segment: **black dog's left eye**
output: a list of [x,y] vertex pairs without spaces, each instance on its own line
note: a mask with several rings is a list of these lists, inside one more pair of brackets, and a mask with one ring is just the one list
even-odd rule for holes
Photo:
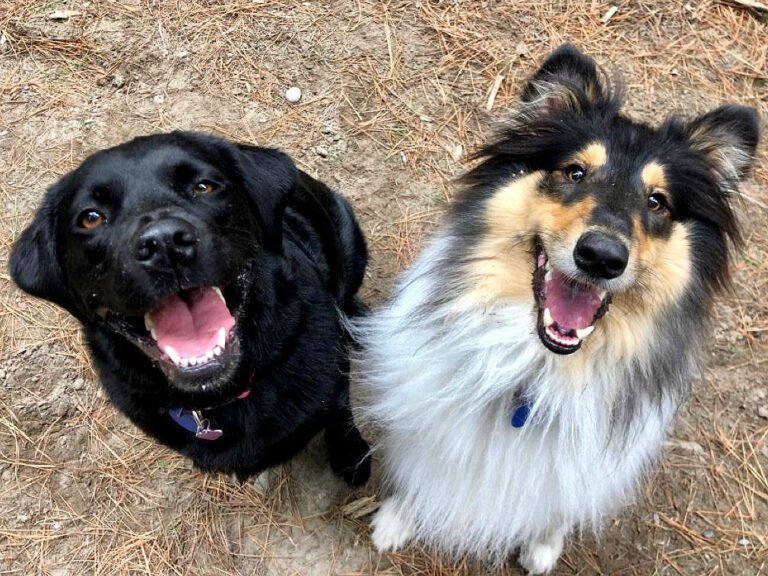
[[216,185],[210,181],[204,180],[197,183],[193,188],[193,195],[203,195],[208,194],[216,190]]
[[94,229],[102,224],[107,220],[102,213],[92,209],[83,211],[78,218],[79,225],[83,228],[89,230]]

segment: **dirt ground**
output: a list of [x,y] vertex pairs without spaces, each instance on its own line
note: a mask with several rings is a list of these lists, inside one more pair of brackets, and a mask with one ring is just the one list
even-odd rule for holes
[[[0,574],[305,575],[343,574],[468,575],[489,572],[479,564],[451,565],[418,548],[382,557],[370,548],[368,524],[376,484],[351,492],[329,472],[321,441],[271,475],[267,487],[194,472],[186,461],[149,440],[113,409],[99,390],[75,323],[53,306],[26,297],[10,284],[6,265],[10,244],[30,217],[45,188],[91,152],[140,134],[177,129],[209,130],[230,138],[285,148],[302,167],[351,199],[369,238],[372,260],[363,292],[374,306],[388,295],[395,274],[409,262],[456,192],[450,181],[467,167],[467,156],[514,104],[523,80],[547,52],[565,40],[573,41],[625,79],[628,111],[651,122],[670,112],[692,115],[727,100],[756,106],[768,120],[768,15],[731,2],[618,1],[571,2],[424,0],[398,1],[180,0],[60,1],[0,0]],[[571,538],[557,574],[675,575],[768,574],[768,187],[768,164],[764,137],[754,176],[737,199],[747,245],[735,262],[735,289],[718,303],[712,333],[699,334],[710,352],[708,363],[671,436],[660,469],[645,483],[636,503],[599,534]],[[300,104],[287,104],[283,93],[294,84],[304,91]],[[519,574],[514,561],[498,574]]]

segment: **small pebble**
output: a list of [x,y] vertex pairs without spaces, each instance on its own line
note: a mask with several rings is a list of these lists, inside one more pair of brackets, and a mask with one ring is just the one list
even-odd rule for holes
[[759,417],[766,419],[768,419],[768,406],[762,406],[758,408],[757,412]]
[[737,542],[739,545],[747,547],[748,546],[751,544],[750,540],[746,538],[742,538],[741,540],[740,538]]
[[704,538],[711,539],[715,537],[715,532],[712,530],[709,529],[705,530],[701,533]]
[[298,87],[290,87],[285,94],[285,99],[290,103],[296,103],[300,101],[302,97],[302,90]]
[[327,148],[323,146],[316,146],[315,148],[315,152],[320,156],[324,158],[326,158],[327,157],[329,153]]

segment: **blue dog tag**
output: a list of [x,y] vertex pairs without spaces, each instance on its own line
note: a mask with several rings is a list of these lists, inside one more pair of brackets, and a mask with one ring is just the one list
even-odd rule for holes
[[182,408],[173,408],[168,411],[169,414],[174,421],[180,426],[190,432],[195,433],[199,430],[197,424],[191,412]]
[[523,401],[521,404],[519,404],[513,413],[511,419],[511,423],[512,427],[516,428],[520,428],[526,424],[530,411],[530,407],[527,402]]

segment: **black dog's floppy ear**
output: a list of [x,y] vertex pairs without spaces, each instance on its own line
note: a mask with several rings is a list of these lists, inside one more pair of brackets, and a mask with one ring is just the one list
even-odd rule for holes
[[684,128],[689,144],[696,150],[702,153],[711,167],[718,182],[723,189],[728,190],[735,187],[740,180],[744,178],[751,168],[759,138],[760,126],[759,117],[755,109],[739,105],[724,105],[694,119]]
[[57,238],[57,207],[64,192],[63,180],[48,190],[43,202],[30,223],[13,245],[9,263],[11,278],[24,291],[34,296],[48,300],[68,309],[72,306],[72,298],[68,291],[56,249]]
[[549,112],[567,109],[578,113],[589,107],[610,102],[610,95],[601,73],[593,59],[583,54],[572,44],[563,44],[550,54],[528,83],[522,94],[522,101],[530,109]]
[[282,221],[285,204],[289,195],[295,188],[297,181],[297,168],[290,157],[277,149],[265,148],[243,145],[237,145],[240,152],[239,166],[242,177],[257,212],[264,236],[263,240],[265,248],[274,251],[280,251],[282,246]]

